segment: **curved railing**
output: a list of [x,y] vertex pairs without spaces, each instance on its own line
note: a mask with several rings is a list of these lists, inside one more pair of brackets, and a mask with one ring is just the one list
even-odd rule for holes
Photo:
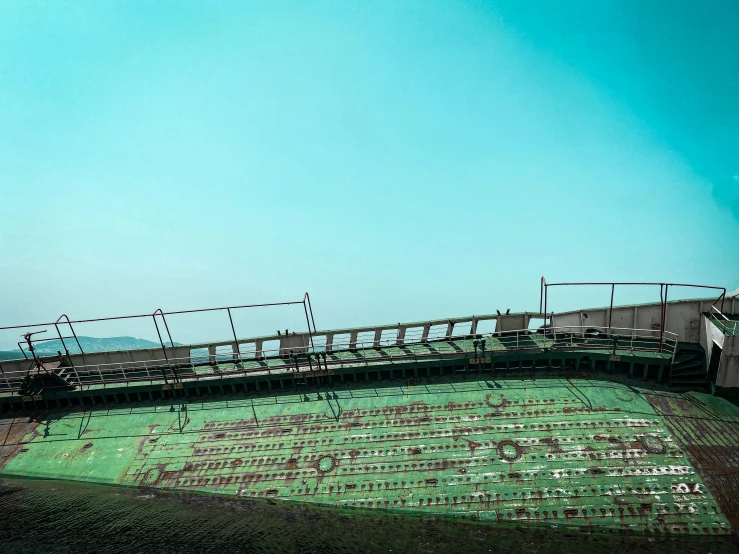
[[[424,362],[447,359],[491,357],[514,353],[573,351],[588,351],[626,355],[645,355],[649,353],[665,359],[673,358],[679,342],[676,334],[658,330],[594,327],[549,327],[546,331],[525,329],[500,333],[467,334],[448,336],[432,336],[430,327],[400,328],[395,336],[383,338],[382,333],[372,332],[363,341],[358,334],[349,333],[346,339],[290,348],[233,350],[242,345],[236,340],[197,345],[180,346],[170,352],[189,351],[187,356],[169,356],[164,348],[159,356],[146,360],[126,361],[122,356],[136,351],[109,353],[121,356],[119,360],[105,363],[74,364],[55,371],[74,386],[95,387],[124,384],[161,382],[166,385],[188,381],[251,374],[307,374],[347,367],[374,366],[403,362]],[[18,392],[28,370],[18,369],[12,375],[5,372],[0,364],[0,392]],[[325,338],[327,332],[311,334],[310,339]],[[229,348],[218,353],[219,346]]]

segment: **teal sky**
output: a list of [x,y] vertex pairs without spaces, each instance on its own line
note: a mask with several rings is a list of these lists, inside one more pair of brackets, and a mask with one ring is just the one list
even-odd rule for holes
[[[0,2],[0,326],[55,318],[63,311],[76,318],[301,298],[309,290],[320,328],[538,308],[539,276],[554,280],[658,280],[705,283],[737,288],[739,276],[739,5],[732,0],[694,1],[468,2],[187,2],[77,1]],[[246,316],[241,335],[300,325],[299,313]],[[174,340],[189,341],[202,337],[202,324],[184,324]],[[567,302],[608,303],[608,292],[583,292]],[[145,334],[118,327],[83,334]],[[624,294],[622,301],[645,300]]]

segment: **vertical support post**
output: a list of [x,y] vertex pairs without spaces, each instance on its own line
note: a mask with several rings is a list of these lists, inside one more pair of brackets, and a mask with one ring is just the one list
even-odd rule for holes
[[663,349],[663,341],[664,333],[667,321],[667,304],[668,292],[669,284],[665,284],[664,304],[661,327],[660,328],[660,353]]
[[662,339],[663,337],[662,333],[663,329],[664,309],[664,284],[660,284],[660,338],[659,351],[662,352]]
[[547,298],[548,286],[544,280],[543,276],[542,279],[544,291],[544,337],[546,341],[547,327]]
[[542,313],[542,307],[544,291],[544,289],[545,279],[543,275],[541,278],[540,285],[540,300],[539,313]]
[[[312,308],[310,304],[310,300],[308,292],[305,292],[303,300],[303,305],[309,332],[309,339],[311,351],[315,352],[315,349],[313,339],[313,332],[315,332],[315,321],[314,323]],[[313,323],[313,331],[311,331],[311,320]],[[310,320],[308,310],[310,307]]]
[[[166,350],[165,344],[164,344],[156,318],[157,313],[161,316],[170,342],[170,347],[174,346],[173,340],[167,324],[164,312],[159,307],[152,315],[155,325],[158,337],[164,354],[167,367],[172,371],[175,382],[179,381],[176,370],[176,361],[175,362],[175,367],[170,367],[170,362]],[[167,382],[166,374],[162,371],[166,384]]]
[[[152,316],[154,321],[157,333],[167,366],[169,366],[169,362],[168,357],[166,350],[160,331],[158,324],[156,320],[156,312]],[[166,377],[165,380],[166,382]]]
[[11,387],[9,380],[3,369],[1,363],[0,366],[0,374],[1,372],[6,384],[8,392],[12,390]]
[[55,327],[59,336],[61,342],[64,347],[67,354],[69,353],[63,338],[59,330],[58,324],[62,318],[65,318],[68,325],[69,326],[81,354],[84,355],[84,352],[79,341],[71,322],[66,314],[62,314],[55,323]]
[[239,362],[241,361],[240,354],[240,350],[238,346],[238,341],[231,313],[231,309],[227,307],[227,311],[231,327],[234,340],[234,345],[236,349],[236,361]]
[[431,325],[432,324],[428,323],[424,325],[421,340],[421,342],[428,342],[429,333],[430,331]]
[[405,341],[406,326],[399,324],[398,328],[396,344],[398,346],[403,346]]
[[69,352],[64,341],[64,338],[61,333],[59,329],[58,323],[58,319],[57,321],[54,325],[57,332],[57,334],[61,342],[66,354],[69,355]]
[[155,317],[158,311],[159,314],[162,318],[168,338],[170,343],[170,347],[174,347],[174,345],[171,334],[168,327],[165,316],[164,312],[160,309],[157,309],[154,313]]
[[610,302],[609,315],[608,326],[608,330],[609,336],[610,336],[612,324],[612,315],[614,296],[615,288],[615,284],[612,284],[611,297]]

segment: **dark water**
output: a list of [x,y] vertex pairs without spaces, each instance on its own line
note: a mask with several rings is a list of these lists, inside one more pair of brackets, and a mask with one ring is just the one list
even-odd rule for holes
[[0,484],[0,553],[112,553],[145,552],[185,554],[206,552],[219,553],[293,553],[298,554],[375,552],[417,553],[554,552],[560,553],[611,552],[738,552],[733,538],[703,538],[698,541],[654,536],[637,536],[547,527],[514,527],[441,519],[401,518],[393,516],[351,515],[331,510],[217,498],[210,496],[142,491],[84,485],[12,480]]

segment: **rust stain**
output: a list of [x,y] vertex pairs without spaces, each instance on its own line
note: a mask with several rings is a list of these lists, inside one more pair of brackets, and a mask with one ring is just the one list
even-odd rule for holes
[[23,446],[38,436],[38,428],[41,422],[32,418],[14,418],[12,419],[0,420],[0,453],[0,471],[4,468],[6,464],[18,454],[26,450]]

